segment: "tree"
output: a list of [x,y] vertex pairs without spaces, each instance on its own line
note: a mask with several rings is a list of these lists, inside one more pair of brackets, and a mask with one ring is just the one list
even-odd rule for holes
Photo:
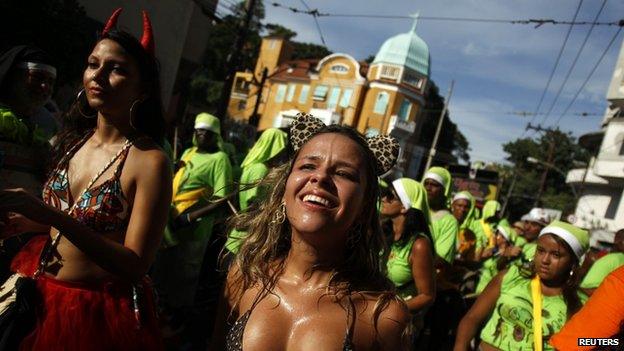
[[[438,123],[444,104],[444,99],[439,93],[437,86],[431,83],[427,90],[426,102],[421,117],[424,122],[419,135],[418,144],[428,149],[431,147]],[[446,153],[466,162],[470,162],[470,157],[468,153],[470,149],[468,141],[458,128],[456,124],[451,121],[449,117],[449,111],[445,114],[442,127],[436,148],[440,152]],[[434,159],[433,164],[439,163]]]
[[268,36],[278,36],[283,38],[287,40],[289,40],[293,38],[297,35],[297,32],[291,30],[278,24],[274,24],[270,23],[264,26],[267,31]]
[[46,1],[32,0],[2,0],[0,4],[0,12],[2,16],[0,23],[0,52],[5,51],[11,47],[17,45],[28,44],[36,46],[47,52],[53,59],[58,72],[57,84],[62,85],[79,81],[86,64],[86,58],[95,42],[96,29],[100,29],[98,25],[87,18],[83,7],[75,0],[50,0]]
[[549,168],[543,193],[540,199],[540,206],[560,210],[565,214],[573,213],[576,202],[570,186],[565,181],[565,175],[573,166],[573,160],[587,162],[590,156],[587,151],[577,144],[570,132],[564,132],[557,129],[546,132],[537,138],[523,138],[504,144],[503,149],[507,154],[506,160],[510,162],[508,166],[498,165],[499,171],[504,177],[504,182],[500,194],[507,194],[510,185],[514,176],[516,177],[516,182],[507,207],[510,218],[516,219],[529,211],[532,207],[539,189],[541,177],[545,166],[528,162],[527,158],[532,157],[545,163],[548,158],[548,151],[551,142],[555,145],[552,165],[558,169]]

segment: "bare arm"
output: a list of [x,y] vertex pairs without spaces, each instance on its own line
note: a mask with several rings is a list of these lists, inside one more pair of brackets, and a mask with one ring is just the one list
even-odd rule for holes
[[233,307],[237,298],[241,295],[237,294],[236,283],[237,278],[240,272],[237,265],[233,263],[228,273],[227,279],[224,285],[220,296],[216,315],[216,319],[210,342],[208,349],[214,351],[226,349],[226,342],[228,318],[237,318],[235,311],[233,311]]
[[140,167],[141,171],[137,172],[136,187],[132,212],[123,244],[114,241],[109,239],[56,208],[48,205],[37,199],[20,189],[0,192],[0,211],[13,211],[58,229],[68,240],[83,252],[89,256],[91,260],[107,271],[129,281],[137,281],[146,273],[154,258],[164,231],[171,195],[171,172],[167,158],[162,152],[154,150],[142,155]]
[[475,303],[468,312],[462,319],[458,327],[457,335],[454,348],[454,351],[464,351],[469,350],[470,341],[474,338],[483,324],[490,315],[494,309],[497,301],[500,295],[502,280],[506,272],[507,271],[502,271],[494,277],[484,290]]
[[435,297],[435,279],[433,263],[432,246],[428,239],[421,236],[414,242],[410,256],[411,267],[413,279],[419,294],[406,301],[407,306],[410,312],[418,312],[433,304]]

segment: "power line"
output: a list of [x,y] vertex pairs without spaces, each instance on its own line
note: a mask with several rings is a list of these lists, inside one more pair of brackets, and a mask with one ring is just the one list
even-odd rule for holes
[[[466,17],[424,16],[419,16],[419,20],[453,21],[460,22],[473,22],[496,23],[531,25],[535,25],[535,29],[545,24],[560,25],[589,25],[612,26],[624,26],[624,19],[617,21],[608,22],[570,21],[560,21],[552,19],[525,19],[521,20],[503,19],[470,18]],[[317,9],[310,9],[304,10],[289,6],[286,6],[273,1],[272,6],[289,10],[294,13],[311,15],[315,17],[331,17],[354,18],[389,19],[413,19],[413,17],[406,15],[382,15],[370,14],[322,13]]]
[[576,100],[581,92],[585,87],[588,82],[591,78],[595,71],[602,61],[611,47],[617,37],[622,30],[621,26],[614,35],[605,49],[598,60],[595,64],[587,77],[584,81],[580,88],[578,89],[573,98],[559,117],[555,123],[557,126],[561,120]]
[[[586,44],[595,26],[593,24],[589,29],[574,59],[572,64],[569,69],[563,81],[558,90],[556,95],[551,104],[548,110],[547,114],[542,120],[540,124],[544,124],[549,117],[561,94],[571,75]],[[595,22],[598,19],[604,8],[608,0],[603,0],[602,4],[594,19]]]
[[318,11],[314,10],[311,9],[304,0],[300,0],[303,5],[308,9],[308,14],[312,15],[314,19],[316,26],[320,36],[321,41],[324,46],[327,46],[322,32],[321,29],[318,19],[319,14]]
[[[540,109],[546,94],[549,88],[559,63],[573,27],[571,24],[568,29],[564,40],[560,49],[556,60],[548,79],[539,101],[536,107],[534,112],[533,117],[529,123],[529,124],[533,122],[538,113]],[[580,0],[577,7],[574,15],[572,21],[573,22],[576,20],[581,7],[584,0]]]

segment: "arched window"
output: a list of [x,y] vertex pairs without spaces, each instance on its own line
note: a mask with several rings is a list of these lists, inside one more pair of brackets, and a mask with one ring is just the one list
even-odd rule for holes
[[404,98],[401,104],[399,111],[398,116],[401,121],[408,121],[411,110],[412,105],[409,100],[408,100]]
[[381,92],[377,95],[376,99],[373,112],[377,114],[382,114],[383,116],[386,112],[387,107],[389,99],[389,94],[385,92]]

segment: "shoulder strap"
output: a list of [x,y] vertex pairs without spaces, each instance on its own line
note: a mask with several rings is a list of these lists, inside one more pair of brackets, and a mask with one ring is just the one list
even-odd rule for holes
[[115,171],[114,176],[117,178],[119,178],[124,165],[127,158],[127,156],[129,153],[130,147],[126,148],[124,148],[119,158],[120,159],[117,167]]
[[[69,215],[71,215],[77,207],[77,205],[82,197],[93,185],[101,176],[107,169],[111,167],[114,162],[125,152],[133,145],[132,141],[128,139],[124,145],[114,157],[92,178],[88,184],[76,199],[68,212]],[[42,274],[45,267],[52,254],[52,252],[56,246],[57,246],[61,236],[59,231],[51,241],[50,245],[44,250],[45,254],[41,255],[38,267],[34,274],[35,278],[36,277]]]
[[543,347],[542,340],[542,303],[541,286],[539,276],[537,273],[531,281],[531,288],[533,307],[533,326],[534,348],[535,351],[542,351]]
[[356,313],[354,304],[350,296],[348,296],[347,317],[347,328],[344,341],[343,350],[352,350],[352,340],[354,332],[355,327]]

